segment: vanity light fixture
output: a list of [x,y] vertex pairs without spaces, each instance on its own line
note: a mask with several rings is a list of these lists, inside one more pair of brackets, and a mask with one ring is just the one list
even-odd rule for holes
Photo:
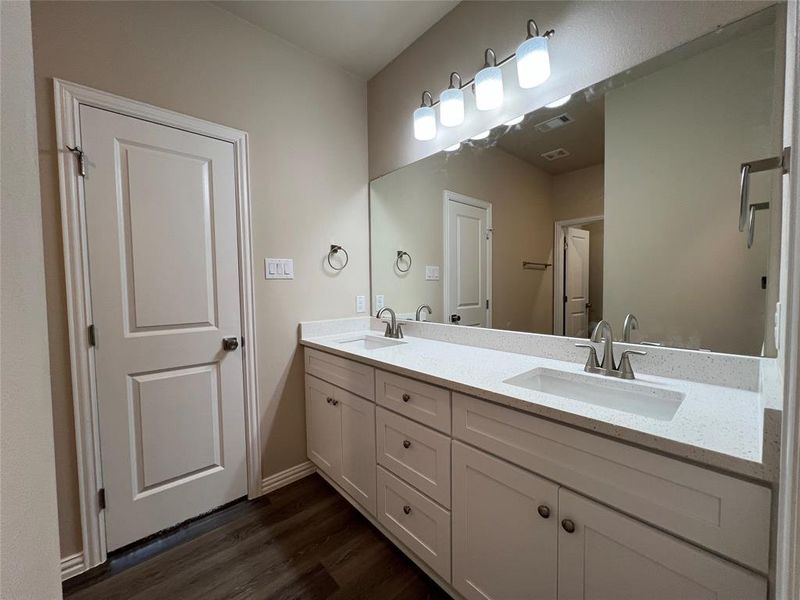
[[505,126],[512,126],[516,125],[520,123],[524,120],[525,116],[526,115],[522,115],[518,117],[510,120],[504,123]]
[[[460,125],[464,120],[464,94],[461,88],[462,84],[462,77],[456,72],[451,72],[449,87],[440,94],[440,123],[446,127],[452,127]],[[456,77],[458,81],[457,87],[453,82]]]
[[550,76],[550,67],[548,41],[555,31],[549,30],[540,36],[538,27],[534,20],[530,19],[527,24],[528,37],[518,48],[516,54],[518,78],[520,87],[527,89],[535,87],[545,82]]
[[[426,141],[434,139],[436,135],[436,124],[435,111],[433,107],[433,99],[431,93],[426,90],[422,95],[422,102],[419,108],[415,110],[413,114],[414,124],[414,135],[417,140]],[[428,103],[426,106],[426,97]]]
[[471,137],[470,139],[476,141],[486,139],[490,134],[490,130],[486,130]]
[[453,152],[458,150],[461,146],[461,142],[458,142],[454,144],[443,149],[447,152]]
[[[477,73],[475,77],[475,92],[476,106],[479,110],[484,111],[496,109],[502,105],[504,97],[502,70],[497,64],[495,52],[490,48],[485,49],[485,57],[484,68]],[[491,63],[488,61],[491,55]]]
[[555,108],[560,107],[566,104],[571,98],[571,94],[570,94],[545,105],[546,108]]

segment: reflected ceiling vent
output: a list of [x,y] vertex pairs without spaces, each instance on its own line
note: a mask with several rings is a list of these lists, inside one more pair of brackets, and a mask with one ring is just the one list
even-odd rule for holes
[[548,161],[553,161],[570,156],[570,152],[563,148],[558,148],[542,154],[540,155]]
[[574,118],[567,113],[563,113],[546,121],[536,124],[535,129],[540,132],[547,132],[558,128],[568,124],[574,122]]

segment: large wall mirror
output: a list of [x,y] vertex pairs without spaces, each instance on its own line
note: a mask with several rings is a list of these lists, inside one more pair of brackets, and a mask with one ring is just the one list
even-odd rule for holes
[[438,322],[586,338],[600,319],[609,320],[617,338],[639,343],[749,355],[775,356],[773,325],[779,270],[781,205],[781,170],[754,172],[749,176],[749,207],[740,232],[740,165],[781,155],[784,6],[774,6],[493,130],[481,139],[473,139],[374,180],[371,184],[371,272],[373,301],[392,307],[401,318],[415,318],[417,306],[428,304],[433,312],[420,317]]

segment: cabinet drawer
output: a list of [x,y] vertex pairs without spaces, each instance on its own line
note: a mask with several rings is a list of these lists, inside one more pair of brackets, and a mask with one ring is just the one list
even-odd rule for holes
[[408,417],[445,433],[450,433],[451,429],[450,394],[449,390],[444,389],[401,376],[378,370],[376,374],[376,402]]
[[382,408],[378,407],[376,414],[377,430],[377,462],[445,507],[450,508],[450,438]]
[[446,581],[450,583],[450,513],[381,467],[378,467],[378,520],[410,550],[428,565]]
[[453,436],[483,449],[579,492],[765,573],[768,568],[770,522],[770,490],[764,487],[561,425],[485,401],[456,393],[453,397]]
[[305,348],[305,371],[310,374],[370,400],[375,400],[375,369],[369,366],[310,348]]

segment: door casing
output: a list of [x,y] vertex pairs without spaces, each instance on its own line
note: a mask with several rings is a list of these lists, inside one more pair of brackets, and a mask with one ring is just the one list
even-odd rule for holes
[[91,321],[91,298],[89,285],[88,252],[85,223],[83,183],[77,158],[67,147],[81,148],[80,106],[85,105],[233,143],[235,156],[238,252],[242,330],[245,341],[243,355],[248,497],[255,498],[262,494],[257,362],[249,175],[248,133],[66,81],[54,79],[55,114],[64,255],[73,404],[75,423],[84,571],[105,561],[107,555],[105,537],[105,516],[100,504],[99,490],[103,488],[95,376],[94,348],[90,345],[87,332]]

